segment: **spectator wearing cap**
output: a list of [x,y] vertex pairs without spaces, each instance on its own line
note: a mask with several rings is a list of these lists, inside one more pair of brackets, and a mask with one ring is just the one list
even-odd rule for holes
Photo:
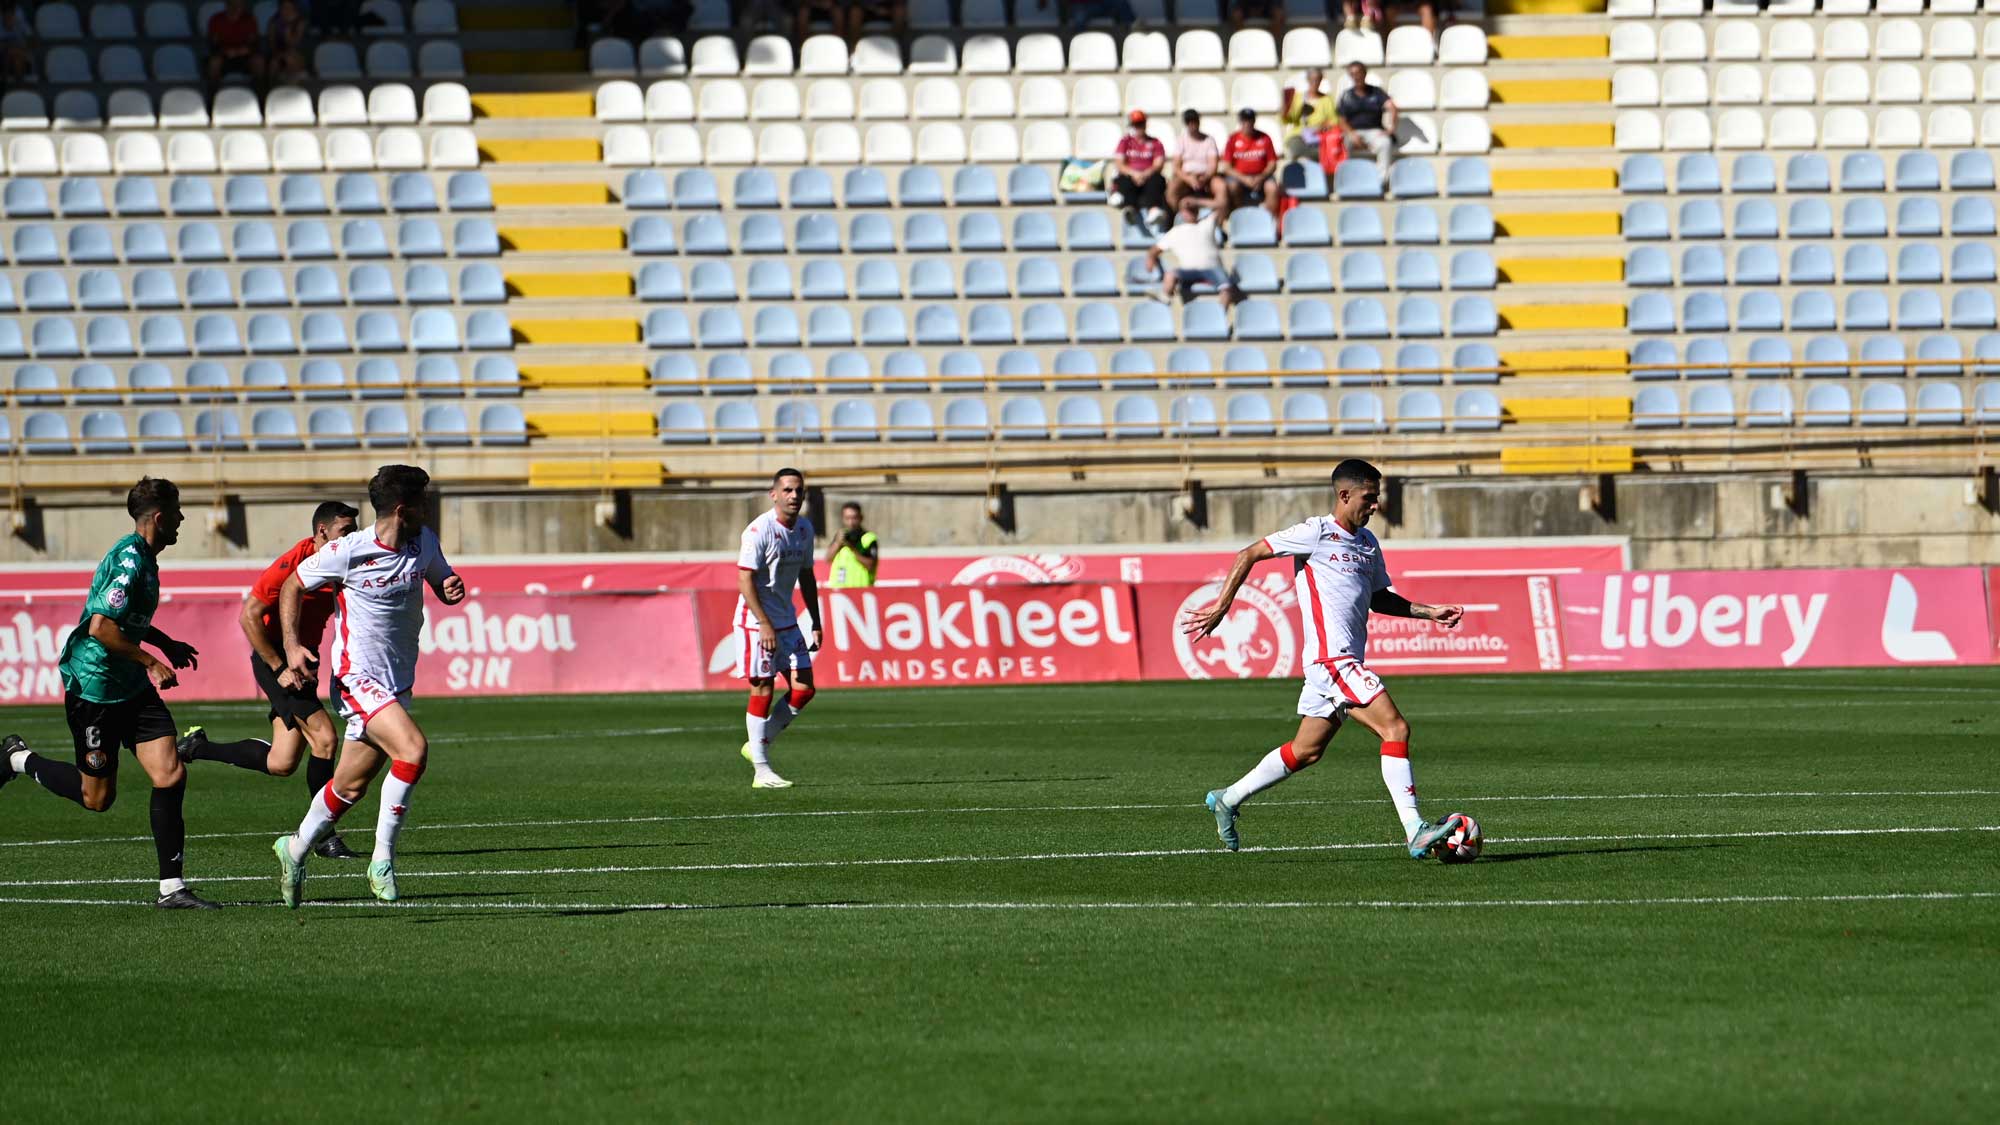
[[1348,65],[1350,87],[1339,99],[1338,113],[1344,132],[1346,149],[1351,154],[1374,155],[1385,183],[1397,152],[1396,130],[1399,120],[1399,108],[1381,87],[1371,85],[1367,79],[1367,68],[1359,61]]
[[1184,131],[1176,140],[1171,178],[1167,186],[1169,206],[1178,214],[1184,201],[1191,198],[1218,211],[1226,211],[1229,199],[1226,178],[1221,174],[1222,164],[1221,149],[1215,139],[1202,131],[1200,113],[1191,107],[1183,112]]
[[1127,226],[1141,227],[1141,213],[1154,232],[1164,231],[1168,225],[1165,146],[1147,132],[1147,115],[1141,110],[1134,109],[1128,116],[1128,127],[1117,146],[1113,158],[1114,170],[1109,201],[1113,207],[1122,208]]
[[1172,255],[1175,266],[1164,270],[1162,288],[1151,297],[1170,304],[1177,294],[1184,299],[1193,299],[1196,285],[1216,289],[1226,309],[1240,300],[1242,295],[1232,272],[1226,267],[1219,248],[1218,231],[1221,211],[1213,211],[1205,218],[1200,215],[1200,201],[1191,196],[1183,199],[1179,206],[1178,221],[1173,228],[1160,236],[1146,256],[1146,268],[1149,272],[1162,270],[1162,255]]
[[1338,124],[1338,102],[1325,86],[1323,70],[1316,66],[1305,70],[1302,84],[1292,91],[1295,95],[1287,103],[1280,118],[1286,129],[1286,155],[1289,160],[1318,160],[1321,134]]
[[1223,147],[1222,159],[1229,200],[1228,210],[1260,202],[1276,220],[1282,213],[1284,190],[1279,175],[1280,163],[1276,147],[1271,137],[1256,127],[1256,112],[1245,107],[1238,114],[1239,129],[1230,135]]

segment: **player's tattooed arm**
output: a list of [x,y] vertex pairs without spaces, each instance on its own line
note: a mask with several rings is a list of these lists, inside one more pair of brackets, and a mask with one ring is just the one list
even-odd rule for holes
[[146,641],[165,654],[173,667],[177,669],[196,667],[198,652],[192,645],[175,640],[155,626],[148,629]]
[[141,665],[156,686],[163,690],[176,686],[177,677],[173,668],[125,637],[122,631],[113,620],[100,614],[91,616],[87,634],[114,657]]
[[1191,610],[1184,614],[1180,622],[1183,632],[1199,639],[1209,635],[1222,624],[1235,597],[1255,565],[1276,555],[1266,539],[1259,539],[1238,552],[1217,602],[1205,609]]
[[798,585],[811,622],[811,632],[808,651],[816,651],[821,647],[822,635],[821,613],[817,587],[817,581],[810,567],[801,569],[798,580]]
[[1448,628],[1456,628],[1463,616],[1463,607],[1456,605],[1432,605],[1412,602],[1390,588],[1375,592],[1371,599],[1370,609],[1375,613],[1387,616],[1432,620]]
[[279,595],[279,616],[286,660],[286,670],[300,683],[316,676],[313,670],[318,660],[317,653],[301,644],[299,640],[304,588],[298,574],[295,570],[287,576]]

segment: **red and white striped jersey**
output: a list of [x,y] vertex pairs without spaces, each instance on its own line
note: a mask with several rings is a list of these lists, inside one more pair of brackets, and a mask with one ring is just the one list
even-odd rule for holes
[[[802,514],[788,527],[779,520],[775,512],[767,511],[751,522],[742,534],[738,563],[740,569],[751,573],[753,588],[774,628],[781,629],[796,625],[797,614],[792,600],[799,573],[813,564],[814,527]],[[734,620],[739,628],[756,629],[756,619],[739,594]]]
[[435,534],[427,527],[399,549],[391,549],[377,541],[372,525],[330,542],[298,566],[297,573],[305,590],[338,585],[338,605],[333,624],[333,669],[341,677],[355,672],[373,679],[395,694],[412,690],[423,621],[423,584],[440,584],[454,572],[443,556]]
[[1293,558],[1295,591],[1300,610],[1304,637],[1302,664],[1327,663],[1348,659],[1365,662],[1367,623],[1373,594],[1392,585],[1377,538],[1365,528],[1349,533],[1330,515],[1315,516],[1264,539],[1273,553]]

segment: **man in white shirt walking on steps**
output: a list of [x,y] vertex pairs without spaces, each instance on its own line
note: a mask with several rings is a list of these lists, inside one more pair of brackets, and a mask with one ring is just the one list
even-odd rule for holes
[[1217,290],[1225,309],[1242,299],[1233,274],[1225,266],[1217,239],[1218,211],[1213,211],[1205,218],[1201,217],[1201,202],[1189,196],[1180,202],[1178,220],[1172,228],[1159,237],[1145,257],[1148,272],[1161,270],[1163,254],[1173,256],[1174,266],[1164,270],[1158,299],[1171,304],[1177,294],[1186,300],[1194,299],[1194,286],[1205,286]]

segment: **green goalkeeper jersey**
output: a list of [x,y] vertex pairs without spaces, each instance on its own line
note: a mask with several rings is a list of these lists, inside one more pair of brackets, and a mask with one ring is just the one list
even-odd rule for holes
[[91,618],[100,615],[112,621],[127,640],[139,645],[149,634],[160,596],[156,556],[143,538],[134,533],[118,541],[96,568],[79,624],[66,640],[59,667],[66,690],[94,703],[119,703],[140,694],[150,684],[144,665],[111,654],[101,643],[88,635]]

